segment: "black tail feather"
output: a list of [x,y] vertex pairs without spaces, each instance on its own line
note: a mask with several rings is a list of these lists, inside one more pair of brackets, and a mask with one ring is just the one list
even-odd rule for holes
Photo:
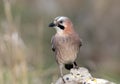
[[73,68],[73,64],[65,64],[65,68],[68,70],[72,69]]

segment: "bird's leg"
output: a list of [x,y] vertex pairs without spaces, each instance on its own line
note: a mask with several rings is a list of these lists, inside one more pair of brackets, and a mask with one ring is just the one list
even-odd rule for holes
[[73,62],[73,68],[78,69],[78,66],[76,62]]
[[60,73],[61,77],[64,83],[65,83],[65,81],[63,77],[63,71],[62,73],[63,64],[61,64],[59,65]]

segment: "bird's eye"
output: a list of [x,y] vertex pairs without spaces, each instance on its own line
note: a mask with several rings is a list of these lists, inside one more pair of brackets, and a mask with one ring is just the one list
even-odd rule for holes
[[63,23],[63,21],[60,21],[60,23]]

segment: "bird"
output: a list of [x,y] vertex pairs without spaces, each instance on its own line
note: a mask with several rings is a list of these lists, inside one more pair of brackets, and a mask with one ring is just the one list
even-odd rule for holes
[[[53,52],[55,53],[55,57],[56,61],[59,66],[60,74],[63,79],[63,72],[62,70],[64,66],[67,70],[70,70],[72,68],[77,68],[78,66],[76,62],[76,58],[78,57],[78,54],[80,50],[81,45],[82,47],[82,42],[81,38],[80,38],[78,33],[74,30],[74,27],[72,22],[68,17],[64,16],[59,16],[55,18],[49,25],[49,27],[55,28],[56,32],[56,34],[52,36],[51,40],[52,48]],[[63,80],[64,82],[64,79]]]

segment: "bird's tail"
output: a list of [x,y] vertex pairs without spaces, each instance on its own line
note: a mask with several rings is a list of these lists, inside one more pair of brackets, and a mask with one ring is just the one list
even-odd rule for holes
[[70,64],[65,64],[65,68],[68,70],[72,69],[73,68],[73,64],[72,63]]

